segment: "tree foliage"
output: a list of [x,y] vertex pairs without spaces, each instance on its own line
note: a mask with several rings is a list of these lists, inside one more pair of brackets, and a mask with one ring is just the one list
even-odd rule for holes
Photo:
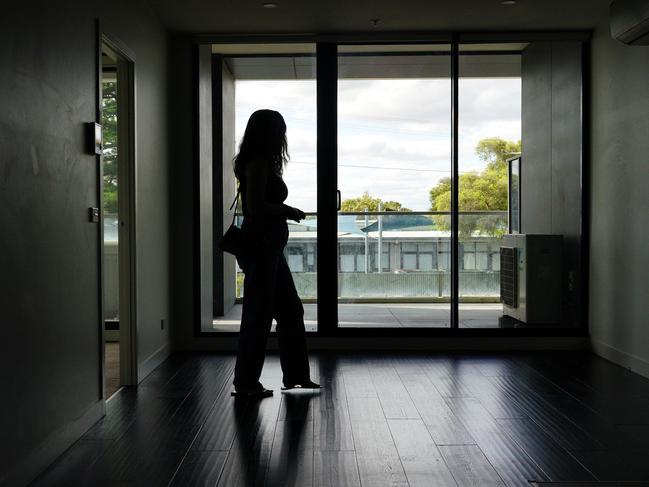
[[379,211],[379,204],[382,204],[382,211],[411,211],[410,209],[403,207],[401,203],[394,201],[383,201],[377,197],[372,197],[366,190],[362,196],[343,200],[341,204],[341,211],[346,212],[362,212],[366,210],[369,211]]
[[[464,173],[459,175],[459,212],[506,212],[508,208],[508,166],[507,159],[521,153],[521,141],[510,141],[497,137],[481,139],[475,147],[475,152],[479,159],[486,163],[483,170]],[[477,232],[484,235],[502,235],[507,231],[507,219],[498,214],[477,214],[473,215],[460,214],[459,231],[461,236],[467,237]],[[379,198],[373,197],[366,191],[362,196],[344,200],[341,205],[342,212],[378,211],[381,202],[385,211],[412,211],[396,201],[383,201]],[[443,178],[429,191],[430,211],[451,212],[451,178]],[[450,217],[446,215],[433,216],[434,229],[450,230]]]
[[102,83],[102,115],[103,137],[103,180],[104,184],[103,197],[103,209],[105,213],[113,214],[117,214],[118,210],[118,188],[117,173],[118,169],[117,158],[117,86],[116,82],[105,82]]
[[[459,175],[459,211],[508,211],[508,168],[507,159],[521,152],[521,141],[509,141],[496,137],[481,139],[476,146],[475,151],[479,159],[487,163],[485,168],[481,171],[472,171]],[[489,235],[502,235],[506,230],[506,222],[497,215],[460,215],[459,231],[462,236],[468,236],[476,232]],[[431,211],[450,211],[451,205],[451,178],[443,178],[430,191]],[[438,226],[447,230],[450,226],[450,219],[446,217],[436,217]]]

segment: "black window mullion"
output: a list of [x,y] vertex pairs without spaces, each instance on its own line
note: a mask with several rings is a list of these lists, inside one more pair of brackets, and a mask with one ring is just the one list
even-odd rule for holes
[[337,304],[338,284],[337,201],[337,75],[337,45],[333,43],[318,43],[316,49],[317,105],[317,201],[318,224],[317,241],[318,246],[317,261],[317,302],[318,334],[334,335],[338,324],[338,308]]
[[459,326],[459,237],[459,189],[458,146],[458,133],[459,125],[458,121],[459,107],[459,45],[457,35],[454,35],[451,45],[451,93],[452,105],[451,109],[452,131],[451,138],[452,142],[451,201],[451,328],[457,329]]

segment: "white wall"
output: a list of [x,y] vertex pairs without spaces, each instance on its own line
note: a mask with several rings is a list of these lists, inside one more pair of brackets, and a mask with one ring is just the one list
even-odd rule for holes
[[614,41],[609,36],[607,24],[602,24],[596,30],[592,46],[592,131],[590,285],[590,330],[594,350],[605,357],[649,377],[649,47],[630,47]]

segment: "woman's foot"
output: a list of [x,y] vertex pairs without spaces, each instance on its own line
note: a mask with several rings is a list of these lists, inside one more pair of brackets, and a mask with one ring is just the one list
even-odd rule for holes
[[231,396],[240,397],[244,397],[259,398],[268,397],[273,395],[273,390],[265,389],[262,384],[258,382],[256,385],[249,387],[235,386],[235,391],[231,392]]
[[289,383],[284,383],[284,387],[281,388],[285,391],[298,388],[303,389],[318,389],[322,387],[309,379],[305,379],[307,380],[293,382]]

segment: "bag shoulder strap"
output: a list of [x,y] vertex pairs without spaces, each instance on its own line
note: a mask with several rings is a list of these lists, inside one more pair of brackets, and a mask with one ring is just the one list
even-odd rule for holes
[[[238,199],[240,192],[239,188],[238,190],[237,188],[237,192],[233,201],[229,209],[232,210],[235,205],[236,203],[238,207]],[[236,209],[235,207],[235,211],[236,213]]]
[[233,215],[231,226],[235,224],[236,215],[238,207],[240,191],[240,189],[238,186],[237,191],[237,192],[233,201],[229,209],[232,210],[234,206],[234,210]]

